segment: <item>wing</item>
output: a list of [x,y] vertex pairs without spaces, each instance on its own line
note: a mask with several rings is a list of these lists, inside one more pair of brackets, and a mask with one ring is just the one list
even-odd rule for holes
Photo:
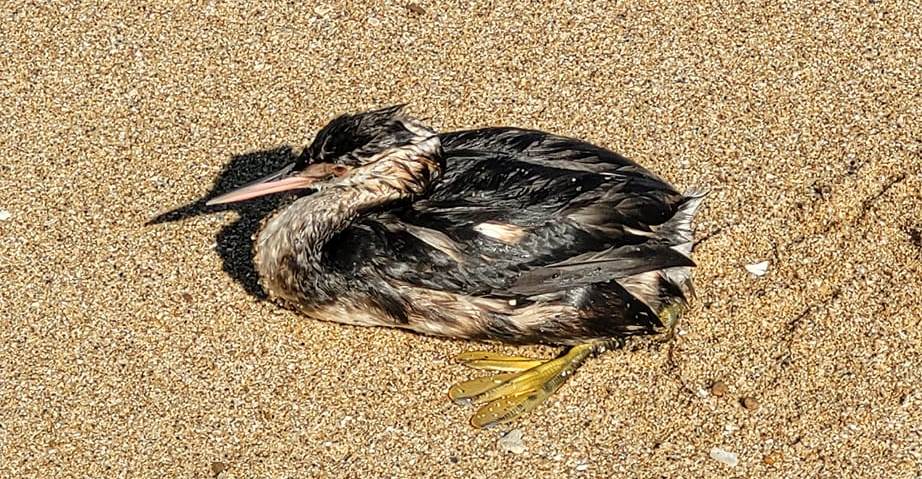
[[516,298],[537,296],[613,280],[638,273],[677,266],[692,266],[691,260],[671,247],[674,241],[658,233],[656,228],[674,216],[686,198],[653,174],[622,156],[580,141],[535,131],[504,128],[442,134],[446,172],[428,197],[397,209],[366,216],[341,234],[340,240],[329,243],[325,257],[345,272],[466,295]]

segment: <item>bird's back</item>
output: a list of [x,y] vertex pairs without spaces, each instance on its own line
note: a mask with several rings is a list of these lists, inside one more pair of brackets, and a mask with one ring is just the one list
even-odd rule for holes
[[691,218],[700,201],[700,195],[684,195],[647,170],[620,155],[584,142],[536,131],[505,127],[441,134],[445,170],[426,197],[362,217],[324,248],[329,286],[393,318],[396,325],[429,333],[522,342],[573,343],[592,338],[651,333],[661,325],[657,315],[666,305],[683,303],[691,290],[690,270]]

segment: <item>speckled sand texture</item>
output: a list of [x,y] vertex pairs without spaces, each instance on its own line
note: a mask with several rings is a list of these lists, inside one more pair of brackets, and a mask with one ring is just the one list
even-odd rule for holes
[[[347,2],[267,4],[245,7],[208,1],[187,9],[156,1],[76,5],[72,2],[3,2],[0,19],[0,289],[0,477],[225,477],[840,477],[915,478],[922,474],[922,119],[922,8],[917,0],[858,2],[714,3],[574,2],[542,6],[527,2]],[[217,212],[194,206],[202,197],[244,182],[284,161],[333,115],[399,102],[441,130],[511,124],[582,137],[624,153],[682,187],[703,186],[712,190],[697,221],[698,297],[672,353],[645,340],[590,362],[539,411],[510,427],[478,432],[466,423],[472,411],[447,401],[448,385],[473,375],[449,359],[474,345],[380,329],[362,329],[308,321],[259,299],[248,264],[249,235],[270,201]],[[552,356],[554,348],[489,348]],[[765,275],[756,279],[744,266],[769,260]],[[145,222],[180,207],[158,225]]]

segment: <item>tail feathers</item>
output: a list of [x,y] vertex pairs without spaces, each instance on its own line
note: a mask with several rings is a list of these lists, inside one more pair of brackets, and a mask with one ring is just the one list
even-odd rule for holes
[[[663,269],[652,274],[637,276],[631,281],[624,281],[625,287],[657,311],[667,306],[669,302],[662,302],[663,298],[674,297],[684,304],[695,295],[691,279],[692,267],[678,266]],[[668,241],[672,249],[687,257],[691,256],[693,244],[693,235],[691,224],[694,216],[708,192],[702,189],[690,189],[683,194],[685,198],[672,218],[663,224],[658,226],[656,232],[657,236]],[[662,288],[673,289],[675,293],[663,295]]]
[[656,226],[656,236],[662,239],[668,240],[671,246],[678,251],[686,255],[690,255],[693,242],[693,232],[691,226],[692,220],[697,211],[708,192],[703,189],[694,188],[686,191],[683,195],[685,198],[672,218],[660,225]]

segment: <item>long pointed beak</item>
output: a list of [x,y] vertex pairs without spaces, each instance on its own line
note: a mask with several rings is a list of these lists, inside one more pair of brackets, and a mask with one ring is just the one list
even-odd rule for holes
[[297,189],[308,188],[320,178],[316,176],[299,174],[293,171],[296,164],[292,163],[278,171],[257,180],[249,184],[209,200],[206,205],[215,205],[241,201],[279,192]]

